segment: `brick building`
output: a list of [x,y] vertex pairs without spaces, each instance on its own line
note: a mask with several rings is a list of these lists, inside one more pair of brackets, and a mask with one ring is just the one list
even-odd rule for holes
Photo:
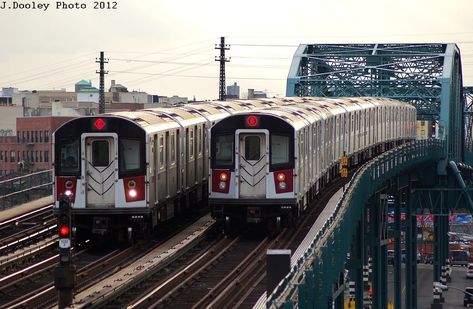
[[61,124],[75,117],[22,117],[16,119],[17,136],[0,136],[0,176],[20,172],[31,172],[50,169],[52,168],[52,162],[51,158],[52,152],[52,134]]

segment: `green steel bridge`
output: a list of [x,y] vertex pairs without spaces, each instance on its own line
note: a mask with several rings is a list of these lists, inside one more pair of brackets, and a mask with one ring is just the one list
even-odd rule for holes
[[[388,238],[394,238],[394,308],[401,309],[401,291],[404,286],[406,292],[404,308],[417,309],[416,291],[417,245],[417,215],[424,211],[434,215],[434,283],[441,280],[441,270],[447,263],[449,247],[448,233],[449,229],[448,214],[458,208],[473,210],[471,195],[473,166],[472,135],[473,87],[463,87],[460,49],[454,44],[305,44],[299,46],[294,56],[287,81],[286,96],[311,96],[330,97],[353,96],[376,96],[393,98],[409,102],[417,108],[418,120],[431,121],[437,129],[435,139],[421,140],[393,149],[363,166],[353,177],[338,204],[334,213],[314,239],[305,254],[293,265],[289,273],[266,299],[266,308],[333,308],[344,308],[344,270],[348,268],[350,277],[355,283],[355,298],[356,308],[363,308],[363,297],[366,290],[363,280],[363,268],[371,257],[374,271],[371,276],[372,300],[371,308],[387,308],[387,258]],[[401,287],[401,235],[403,231],[406,253],[405,282]],[[394,196],[394,227],[388,230],[387,213],[389,196]],[[401,225],[401,209],[406,213],[406,222]]]

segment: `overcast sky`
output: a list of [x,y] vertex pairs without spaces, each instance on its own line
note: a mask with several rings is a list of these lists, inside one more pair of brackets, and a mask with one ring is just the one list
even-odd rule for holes
[[[227,54],[232,59],[227,65],[227,85],[236,82],[241,85],[241,93],[250,88],[267,91],[269,95],[283,96],[290,63],[298,44],[303,43],[450,42],[458,44],[462,53],[464,85],[473,85],[473,0],[399,0],[395,1],[355,0],[268,1],[264,0],[215,0],[116,0],[117,9],[93,10],[94,1],[82,0],[87,9],[57,9],[55,0],[39,0],[34,3],[50,4],[46,12],[39,9],[7,9],[14,6],[13,1],[6,1],[6,9],[0,9],[0,87],[15,87],[22,90],[65,89],[72,91],[75,82],[81,79],[91,80],[94,86],[98,87],[98,80],[96,58],[102,49],[108,59],[106,82],[108,88],[112,79],[132,90],[141,90],[149,93],[169,96],[176,95],[199,99],[214,99],[218,97],[219,66],[214,60],[218,52],[214,48],[221,35],[231,47]],[[23,5],[34,1],[18,0]]]

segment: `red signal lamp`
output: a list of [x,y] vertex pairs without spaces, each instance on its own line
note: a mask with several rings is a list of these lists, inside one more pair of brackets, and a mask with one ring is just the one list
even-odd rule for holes
[[69,237],[70,233],[70,228],[67,226],[61,226],[59,229],[59,236],[65,238],[65,237]]
[[249,127],[255,127],[259,125],[259,120],[257,116],[251,115],[246,118],[246,122]]
[[98,130],[103,130],[106,125],[106,122],[101,118],[97,118],[93,123],[94,127]]

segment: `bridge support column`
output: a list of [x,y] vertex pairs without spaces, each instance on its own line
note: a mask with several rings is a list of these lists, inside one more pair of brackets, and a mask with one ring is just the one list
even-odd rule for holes
[[361,219],[358,224],[352,245],[352,252],[350,256],[350,277],[355,283],[355,304],[356,308],[363,308],[363,296],[364,292],[363,271],[363,265],[365,249],[365,235],[364,231],[365,221],[365,212],[363,209],[362,212]]
[[441,271],[443,266],[445,266],[449,251],[448,228],[449,221],[448,214],[448,205],[447,207],[448,200],[447,191],[441,190],[439,194],[439,203],[434,204],[434,273],[434,282],[441,282]]
[[387,194],[377,194],[371,202],[369,207],[370,219],[370,229],[371,251],[373,272],[372,275],[372,289],[373,293],[372,304],[372,308],[375,309],[387,308],[387,246],[388,242],[387,237],[387,226],[386,222],[387,212]]
[[411,186],[409,183],[408,191],[406,198],[406,221],[405,234],[406,256],[406,266],[405,270],[406,286],[406,308],[415,309],[417,308],[417,241],[417,226],[415,198],[417,194],[411,191]]
[[394,309],[401,309],[402,298],[401,273],[401,210],[402,200],[403,196],[402,191],[397,191],[395,198],[394,221],[394,258],[393,262],[394,276]]

